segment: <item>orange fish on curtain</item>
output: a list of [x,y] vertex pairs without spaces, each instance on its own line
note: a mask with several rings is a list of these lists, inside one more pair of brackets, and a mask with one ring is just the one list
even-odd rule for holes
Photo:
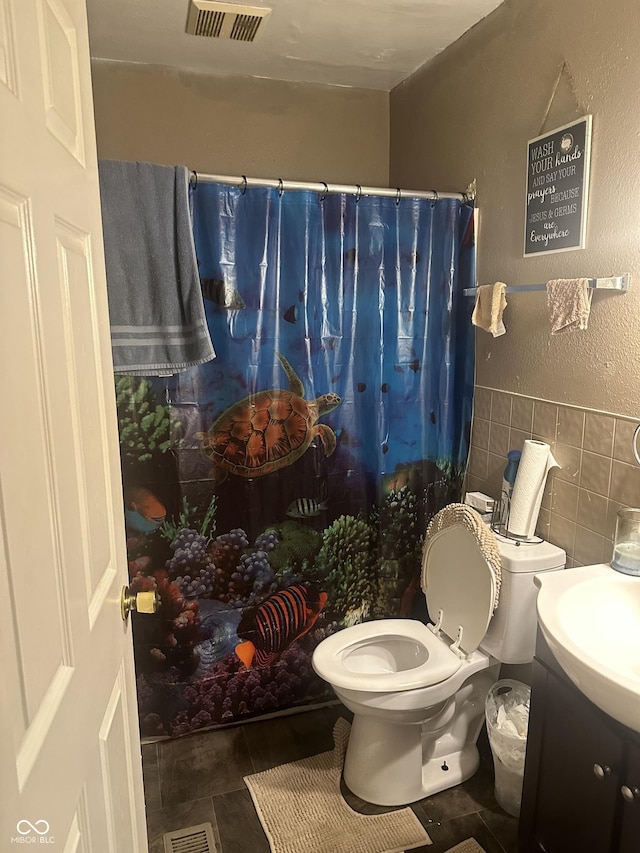
[[142,486],[135,486],[126,490],[124,495],[125,505],[125,514],[127,525],[140,533],[150,533],[156,530],[164,523],[166,516],[166,509],[156,496],[148,489]]
[[319,591],[318,585],[313,583],[296,583],[268,597],[257,607],[247,608],[244,612],[237,630],[237,635],[245,641],[234,648],[238,657],[248,669],[254,662],[259,667],[265,667],[272,663],[285,649],[308,632],[313,627],[328,598],[327,593]]

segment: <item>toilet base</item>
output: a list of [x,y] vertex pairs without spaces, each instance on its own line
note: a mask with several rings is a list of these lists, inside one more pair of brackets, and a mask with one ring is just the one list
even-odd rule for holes
[[355,716],[353,721],[344,769],[344,780],[351,793],[370,803],[385,806],[406,805],[466,781],[477,771],[480,761],[479,754],[475,743],[467,743],[461,749],[425,758],[423,754],[421,726],[411,725],[390,726],[387,722],[380,723],[376,718]]
[[429,760],[423,766],[423,780],[421,797],[423,798],[457,785],[465,781],[475,774],[479,766],[480,759],[476,744],[469,744],[460,751]]
[[353,793],[369,803],[386,806],[406,805],[463,782],[477,771],[480,761],[476,743],[484,718],[484,700],[497,672],[493,668],[475,674],[449,699],[421,712],[419,722],[408,713],[402,718],[387,711],[383,714],[350,704],[354,714],[344,767],[344,782]]
[[422,753],[421,730],[420,725],[394,725],[376,717],[354,714],[344,766],[344,780],[349,790],[367,802],[380,805],[402,805],[422,798]]

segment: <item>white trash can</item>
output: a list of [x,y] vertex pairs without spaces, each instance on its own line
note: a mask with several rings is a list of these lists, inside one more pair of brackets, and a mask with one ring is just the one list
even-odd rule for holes
[[488,735],[494,759],[495,775],[495,796],[498,803],[506,812],[516,817],[520,814],[530,702],[530,687],[520,682],[509,679],[503,679],[494,684],[487,695],[485,706]]

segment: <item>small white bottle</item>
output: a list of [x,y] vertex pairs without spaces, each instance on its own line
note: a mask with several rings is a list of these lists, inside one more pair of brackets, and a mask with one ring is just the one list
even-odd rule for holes
[[508,462],[504,472],[502,484],[500,504],[500,526],[506,529],[509,517],[511,497],[521,456],[521,451],[517,450],[511,450],[507,455]]

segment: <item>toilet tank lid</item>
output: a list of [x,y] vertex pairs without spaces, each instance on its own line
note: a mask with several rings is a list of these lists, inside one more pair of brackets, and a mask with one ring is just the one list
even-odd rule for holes
[[502,560],[502,570],[514,573],[530,572],[534,573],[563,568],[566,564],[566,551],[546,541],[537,539],[532,542],[525,541],[519,542],[497,535],[498,542]]

